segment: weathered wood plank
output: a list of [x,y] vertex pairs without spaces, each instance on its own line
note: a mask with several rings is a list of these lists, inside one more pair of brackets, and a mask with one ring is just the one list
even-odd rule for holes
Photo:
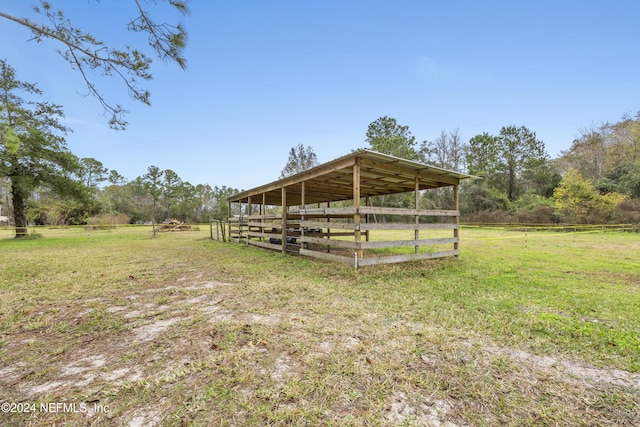
[[307,243],[311,243],[329,246],[335,247],[339,247],[353,249],[357,249],[356,241],[345,240],[327,239],[315,237],[308,236],[300,237],[300,241]]
[[445,251],[429,253],[424,253],[394,256],[372,257],[361,259],[358,262],[360,266],[396,263],[419,260],[440,258],[444,257],[459,256],[459,250],[452,250],[450,251]]
[[307,220],[335,219],[351,219],[353,218],[353,214],[341,214],[327,215],[323,215],[317,214],[319,215],[306,215]]
[[426,210],[422,209],[400,208],[383,207],[361,206],[359,210],[361,214],[369,214],[392,215],[409,215],[413,216],[417,215],[422,216],[437,216],[454,217],[459,216],[459,210]]
[[343,215],[352,215],[356,212],[354,207],[343,207],[341,208],[315,208],[301,209],[300,213],[304,215],[311,215],[315,216],[320,215],[324,216]]
[[[324,233],[322,234],[331,237],[353,237],[355,234],[355,232],[337,232],[332,231],[330,232]],[[327,229],[330,230],[330,228]]]
[[247,243],[250,245],[256,246],[277,251],[281,251],[283,245],[279,244],[271,244],[271,243],[254,240],[249,239]]
[[[368,223],[360,225],[360,230],[425,230],[429,229],[433,230],[448,229],[458,229],[460,225],[453,223],[422,223],[418,224],[406,223]],[[334,226],[332,222],[332,229]]]
[[332,223],[317,221],[300,221],[300,226],[310,228],[323,228],[340,229],[355,230],[355,225],[352,223],[346,223],[330,222]]
[[321,259],[334,262],[337,262],[350,265],[354,265],[354,258],[322,252],[314,251],[306,249],[300,249],[299,252],[302,255]]
[[394,247],[402,247],[420,245],[428,245],[449,244],[456,243],[460,240],[457,238],[434,238],[430,239],[407,240],[387,241],[378,241],[362,242],[360,246],[363,249],[372,249]]
[[265,214],[261,215],[251,215],[244,218],[251,220],[269,219],[273,220],[274,219],[280,219],[282,218],[282,214]]
[[274,233],[276,232],[269,233],[271,232],[269,232],[249,231],[249,232],[244,233],[248,236],[252,237],[271,238],[277,238],[279,241],[281,237],[281,232]]
[[269,228],[276,228],[280,229],[281,225],[281,223],[276,223],[256,222],[249,222],[246,224],[250,227]]

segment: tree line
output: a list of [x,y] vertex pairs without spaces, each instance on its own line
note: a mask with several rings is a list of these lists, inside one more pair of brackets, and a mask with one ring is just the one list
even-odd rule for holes
[[[505,125],[495,134],[485,132],[464,140],[459,130],[443,131],[434,139],[418,142],[407,126],[399,125],[395,119],[385,115],[369,125],[365,139],[369,149],[455,171],[477,176],[482,179],[464,181],[460,189],[460,207],[462,220],[484,222],[561,223],[599,223],[617,222],[638,224],[640,220],[640,112],[634,116],[625,115],[616,123],[606,123],[583,130],[568,149],[554,159],[549,156],[543,143],[533,131],[524,126]],[[425,208],[453,206],[453,195],[450,189],[422,192],[420,203]],[[409,194],[377,199],[376,203],[412,206],[412,199]]]

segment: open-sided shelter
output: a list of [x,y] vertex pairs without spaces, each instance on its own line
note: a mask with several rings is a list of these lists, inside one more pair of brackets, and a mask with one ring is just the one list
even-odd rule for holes
[[[229,208],[229,240],[284,252],[294,252],[307,256],[359,266],[399,262],[459,255],[459,185],[462,180],[475,177],[368,150],[360,150],[308,170],[265,185],[244,191],[228,198]],[[419,191],[453,186],[454,209],[419,209]],[[413,191],[415,204],[412,208],[374,207],[369,204],[370,197],[388,195]],[[408,238],[398,238],[396,233],[386,233],[391,239],[384,240],[385,233],[377,233],[378,230],[413,231]],[[429,230],[451,230],[449,237],[425,237]],[[411,254],[394,254],[389,248],[414,247]],[[395,217],[398,221],[379,222],[372,219]],[[369,239],[372,231],[376,234],[376,239]]]

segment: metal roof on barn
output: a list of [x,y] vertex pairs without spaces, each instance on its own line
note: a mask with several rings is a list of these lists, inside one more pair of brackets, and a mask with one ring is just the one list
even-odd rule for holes
[[282,195],[282,188],[287,188],[286,206],[295,206],[301,204],[302,185],[304,181],[305,204],[339,201],[353,199],[353,168],[357,163],[360,167],[360,197],[379,196],[414,191],[417,185],[420,190],[457,185],[461,180],[479,177],[448,170],[368,150],[358,150],[342,157],[297,174],[239,193],[228,198],[229,202],[248,203],[250,196],[253,203],[262,203],[263,197],[266,205],[281,205]]

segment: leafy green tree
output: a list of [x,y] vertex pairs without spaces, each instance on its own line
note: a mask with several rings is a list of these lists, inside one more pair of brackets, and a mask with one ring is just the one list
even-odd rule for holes
[[466,156],[469,173],[484,177],[490,177],[498,167],[499,151],[499,143],[497,137],[485,132],[470,138]]
[[606,125],[607,133],[607,156],[606,158],[607,174],[617,168],[640,164],[640,111],[634,119],[626,115],[622,117],[621,121],[611,125]]
[[634,198],[640,199],[640,161],[636,161],[635,163],[624,163],[618,166],[609,172],[602,178],[595,183],[596,188],[603,194],[605,194],[613,191],[622,193]]
[[198,204],[199,203],[196,191],[196,187],[186,180],[180,184],[176,192],[176,212],[179,219],[186,222],[198,222],[198,218],[196,212]]
[[417,144],[415,138],[411,133],[408,126],[399,125],[395,119],[384,115],[368,125],[365,141],[369,144],[371,150],[382,153],[410,160],[419,161],[423,158],[417,150]]
[[619,193],[613,192],[603,195],[598,192],[596,188],[575,169],[571,169],[565,173],[562,180],[554,192],[554,196],[556,207],[564,218],[569,222],[584,223],[601,223],[605,222],[612,216],[617,205],[624,201],[627,197]]
[[157,211],[157,205],[163,191],[162,179],[164,172],[154,165],[148,167],[148,171],[142,178],[143,185],[147,193],[151,195],[152,203],[152,218],[153,236],[156,237],[156,226],[155,228]]
[[[369,149],[381,153],[387,154],[401,158],[416,161],[422,161],[423,157],[418,150],[416,139],[411,133],[408,126],[399,125],[395,119],[387,116],[383,116],[370,123],[365,134],[365,142],[369,144]],[[415,203],[413,194],[406,193],[372,197],[369,202],[374,206],[393,207],[414,207]],[[387,221],[387,216],[374,216],[374,221]]]
[[536,138],[536,134],[525,127],[508,126],[502,128],[498,139],[500,143],[500,154],[501,154],[499,166],[505,170],[507,175],[507,195],[510,201],[514,201],[519,196],[524,176],[528,173],[534,174],[534,171],[545,164],[549,159],[545,149],[544,143]]
[[213,219],[224,221],[228,219],[229,215],[227,199],[233,195],[241,192],[237,189],[223,185],[222,187],[215,186],[212,191],[212,199],[213,206],[212,213]]
[[290,149],[288,161],[281,172],[280,179],[299,173],[312,168],[318,165],[318,159],[312,147],[308,146],[304,147],[301,143]]
[[121,215],[126,216],[130,221],[133,211],[133,201],[131,195],[128,193],[126,185],[126,179],[115,170],[111,170],[106,178],[107,184],[99,194],[99,199],[103,205],[107,207],[106,213],[113,215]]
[[575,169],[580,172],[582,176],[595,182],[606,174],[607,145],[606,130],[604,127],[597,128],[593,127],[582,131],[580,136],[572,142],[572,146],[568,151],[563,152],[559,163],[567,170],[571,168]]
[[11,195],[11,186],[10,182],[7,178],[0,176],[0,224],[4,225],[8,225],[10,215]]
[[78,158],[67,150],[64,134],[69,130],[58,121],[64,116],[60,106],[44,102],[37,102],[23,99],[18,94],[40,95],[41,91],[35,85],[17,80],[14,69],[1,59],[0,69],[0,176],[10,179],[14,219],[16,230],[16,237],[23,237],[27,236],[26,202],[33,190],[40,186],[45,185],[57,193],[74,197],[83,197],[83,188],[81,184],[69,177],[79,170]]
[[206,222],[210,221],[209,214],[211,207],[213,195],[213,190],[209,184],[199,184],[195,186],[195,196],[198,202],[195,207],[195,215],[197,219],[197,222]]
[[126,178],[119,173],[115,170],[109,170],[109,175],[107,179],[110,184],[113,185],[121,185],[125,183],[126,183]]
[[130,221],[133,223],[139,223],[149,221],[153,219],[153,203],[151,195],[147,192],[148,184],[143,176],[140,176],[124,185],[125,191],[129,198],[132,202],[133,206],[130,211]]
[[586,179],[590,181],[603,195],[613,191],[623,193],[631,197],[640,198],[640,112],[634,117],[625,115],[616,123],[606,123],[599,126],[594,126],[582,131],[580,137],[573,141],[571,148],[563,153],[557,162],[564,170],[574,168]]
[[484,211],[509,211],[511,208],[511,203],[503,192],[489,186],[484,185],[480,185],[476,183],[463,183],[460,188],[460,210],[462,217],[468,220],[473,214]]
[[[133,99],[150,105],[150,92],[139,86],[139,81],[152,79],[151,69],[152,59],[145,51],[127,45],[119,48],[106,45],[93,35],[72,23],[62,10],[54,8],[51,1],[41,0],[39,6],[34,7],[35,17],[18,17],[0,10],[0,17],[28,28],[32,34],[31,40],[38,42],[48,39],[60,44],[63,48],[58,51],[63,59],[69,63],[72,69],[78,71],[85,83],[90,94],[99,101],[109,119],[109,125],[115,129],[124,129],[128,123],[123,118],[129,112],[120,105],[109,102],[91,77],[97,73],[108,76],[115,76],[121,79]],[[187,34],[181,22],[174,25],[155,21],[142,4],[149,3],[135,0],[136,14],[127,24],[128,30],[135,33],[145,33],[148,37],[148,44],[157,57],[177,63],[182,69],[186,68],[186,60],[184,56],[184,50],[186,46]],[[161,3],[167,3],[182,14],[188,14],[188,0],[165,0]],[[42,18],[42,22],[37,22],[38,18]]]
[[469,142],[469,147],[467,153],[467,162],[470,173],[484,177],[487,184],[503,192],[510,201],[515,201],[520,195],[526,191],[528,184],[532,183],[537,175],[542,172],[550,160],[542,141],[538,140],[535,133],[523,126],[509,126],[502,128],[498,136],[493,136],[486,133],[473,137]]
[[167,214],[169,217],[176,216],[176,204],[180,188],[183,182],[176,172],[170,169],[165,169],[162,174],[163,178],[162,187],[162,196]]
[[99,184],[107,180],[109,170],[99,161],[93,158],[82,158],[80,161],[80,169],[79,173],[81,181],[83,182],[85,186],[94,192],[97,192]]

